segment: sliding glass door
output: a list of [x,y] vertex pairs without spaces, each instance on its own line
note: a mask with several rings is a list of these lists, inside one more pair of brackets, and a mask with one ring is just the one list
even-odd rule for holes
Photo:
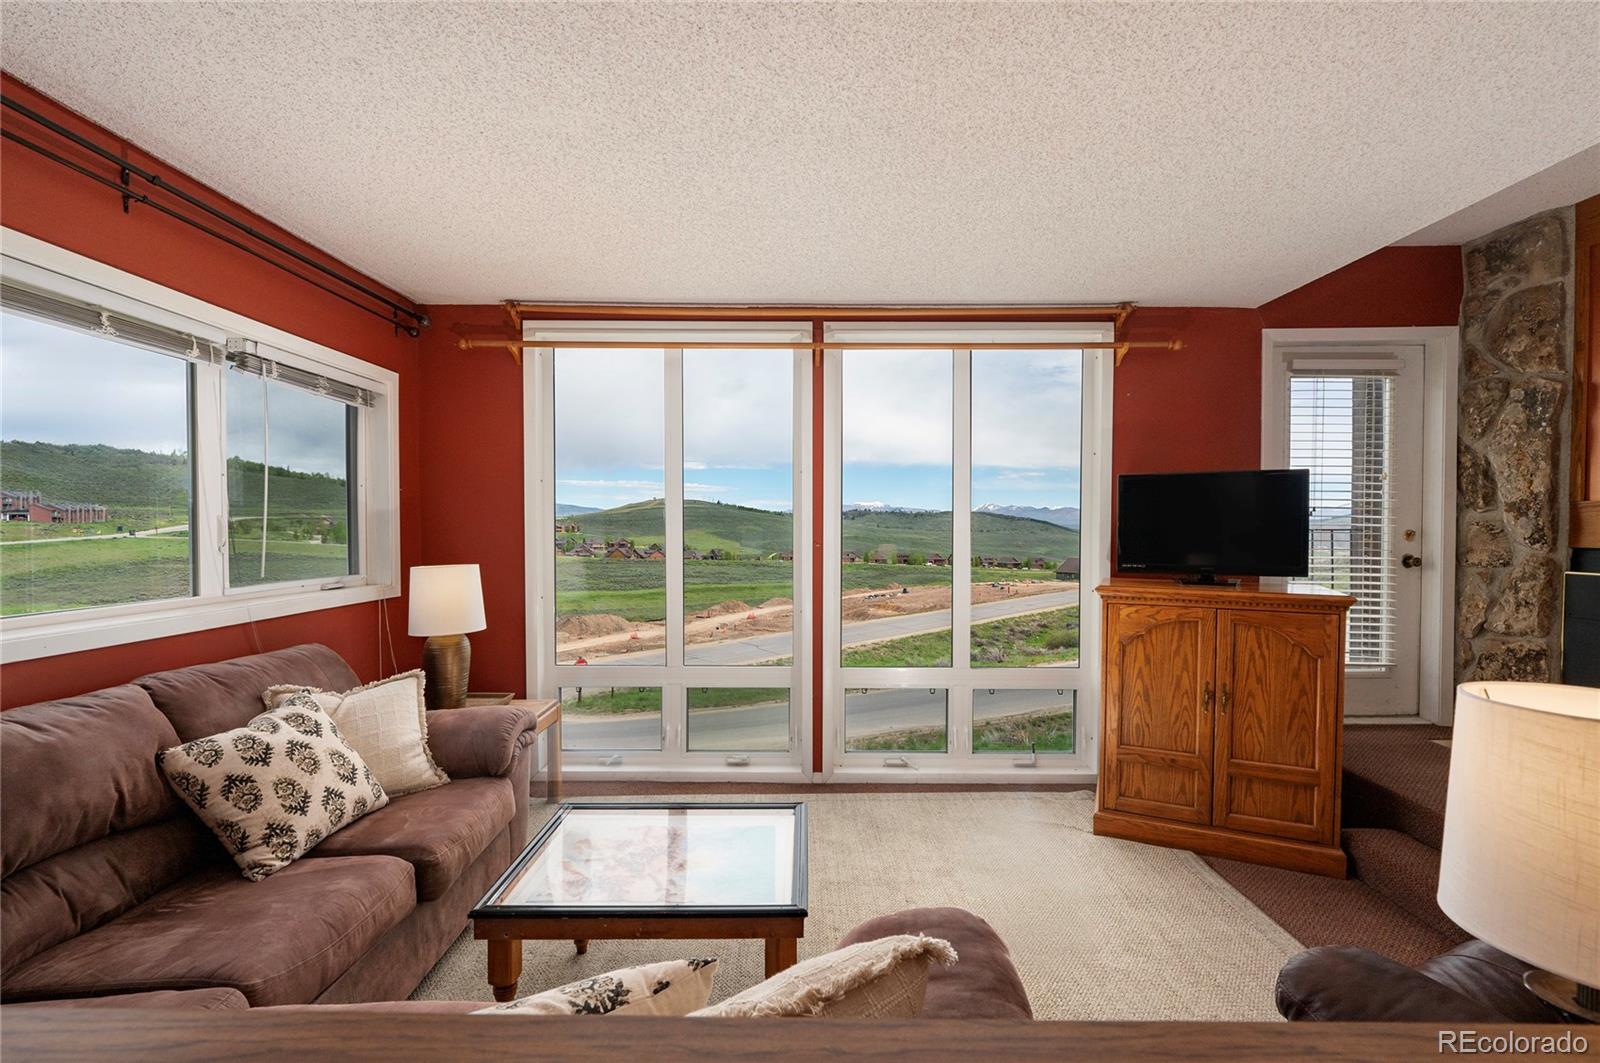
[[1110,339],[1109,326],[996,326],[975,329],[842,327],[828,330],[829,341],[849,345],[827,354],[830,474],[825,641],[831,762],[843,772],[893,773],[907,768],[1005,773],[1035,769],[1091,770],[1097,625],[1084,612],[1083,585],[1103,571],[1107,455],[1098,441],[1108,417],[1109,380],[1102,353],[1071,346]]

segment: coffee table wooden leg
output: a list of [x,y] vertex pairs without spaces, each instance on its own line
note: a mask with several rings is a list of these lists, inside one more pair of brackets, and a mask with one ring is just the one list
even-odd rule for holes
[[577,955],[583,955],[587,952],[589,944],[589,939],[574,939],[575,951]]
[[765,942],[765,975],[769,978],[797,962],[797,938],[767,938]]
[[496,1002],[506,1002],[515,998],[521,973],[523,953],[521,940],[489,939],[488,944],[488,978]]

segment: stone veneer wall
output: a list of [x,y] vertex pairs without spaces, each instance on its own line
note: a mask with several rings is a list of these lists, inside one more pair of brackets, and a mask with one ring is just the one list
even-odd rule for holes
[[1458,533],[1456,643],[1456,680],[1479,678],[1544,681],[1558,678],[1560,576],[1566,557],[1572,366],[1573,213],[1570,208],[1536,215],[1463,247],[1465,286],[1461,320],[1462,356],[1458,433]]

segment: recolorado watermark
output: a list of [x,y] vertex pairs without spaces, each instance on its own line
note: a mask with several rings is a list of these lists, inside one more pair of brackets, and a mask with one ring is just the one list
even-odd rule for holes
[[1477,1054],[1517,1054],[1526,1055],[1547,1054],[1554,1055],[1587,1053],[1589,1045],[1587,1038],[1570,1030],[1557,1034],[1526,1034],[1510,1031],[1491,1033],[1468,1029],[1438,1031],[1438,1053]]

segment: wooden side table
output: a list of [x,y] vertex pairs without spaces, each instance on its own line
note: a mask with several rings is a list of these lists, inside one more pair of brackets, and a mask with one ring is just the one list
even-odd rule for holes
[[562,761],[561,702],[555,699],[517,700],[508,696],[506,701],[490,704],[506,704],[533,710],[536,714],[535,734],[547,734],[547,799],[553,803],[561,802],[561,765]]

